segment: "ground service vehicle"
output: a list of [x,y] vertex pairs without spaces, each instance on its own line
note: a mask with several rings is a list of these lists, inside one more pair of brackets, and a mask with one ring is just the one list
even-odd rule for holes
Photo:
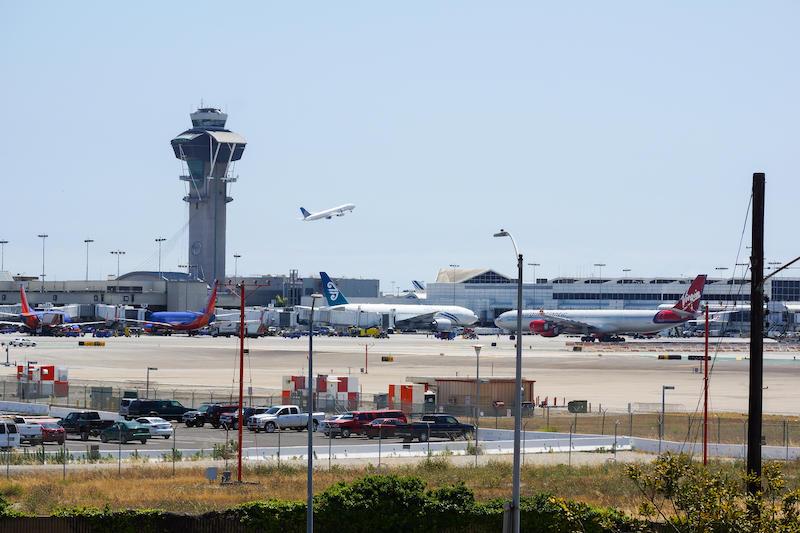
[[112,422],[112,425],[102,430],[99,434],[101,442],[105,443],[111,441],[118,441],[123,444],[136,439],[145,445],[150,437],[150,433],[147,427],[134,421],[121,420],[121,421]]
[[211,424],[215,429],[220,427],[220,417],[223,412],[231,412],[238,409],[238,404],[217,404],[203,403],[197,410],[184,412],[182,419],[187,427],[202,427],[207,423]]
[[171,424],[163,418],[157,417],[141,417],[135,420],[136,422],[145,426],[149,431],[151,437],[159,436],[168,439],[173,435],[173,429]]
[[[308,424],[308,413],[301,413],[299,407],[295,405],[272,406],[268,410],[261,414],[251,416],[248,420],[248,427],[258,432],[262,430],[269,433],[282,429],[295,429],[299,431],[307,428]],[[316,431],[320,423],[325,419],[325,412],[316,412],[311,414],[312,418],[313,430]]]
[[372,411],[356,411],[347,413],[337,420],[332,420],[327,423],[323,429],[325,435],[331,437],[338,435],[343,438],[347,438],[352,434],[356,435],[365,433],[365,426],[377,418],[395,418],[405,423],[407,419],[404,413],[398,410],[374,410]]
[[132,419],[145,416],[155,416],[167,419],[181,420],[185,413],[191,411],[191,409],[174,400],[157,400],[135,399],[127,404],[127,412],[123,414],[123,405],[121,401],[120,414],[124,416],[128,419]]
[[19,436],[20,444],[27,443],[33,446],[41,444],[43,441],[42,426],[38,424],[27,421],[25,417],[20,415],[14,415],[11,418],[16,425]]
[[364,432],[369,439],[380,438],[394,437],[397,425],[404,423],[404,422],[396,418],[379,418],[374,420],[365,426],[364,427]]
[[394,436],[403,438],[404,442],[410,442],[415,439],[422,443],[432,437],[447,438],[451,440],[461,437],[466,439],[468,435],[474,433],[475,427],[470,424],[461,424],[453,415],[442,414],[423,415],[421,421],[397,425]]
[[102,420],[98,412],[94,411],[76,411],[70,413],[59,422],[59,425],[64,428],[67,436],[73,434],[80,435],[81,440],[87,440],[91,436],[97,436],[105,429],[113,425],[114,420]]

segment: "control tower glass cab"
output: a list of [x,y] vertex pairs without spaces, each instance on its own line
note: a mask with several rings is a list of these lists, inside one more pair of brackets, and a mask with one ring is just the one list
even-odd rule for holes
[[188,171],[179,177],[188,184],[187,195],[182,199],[190,204],[188,261],[190,274],[198,278],[211,282],[216,279],[224,279],[225,273],[226,207],[233,200],[227,193],[229,184],[236,180],[232,174],[233,164],[242,157],[247,141],[240,135],[225,128],[228,116],[219,109],[203,107],[191,114],[192,127],[171,140],[174,156],[184,162]]

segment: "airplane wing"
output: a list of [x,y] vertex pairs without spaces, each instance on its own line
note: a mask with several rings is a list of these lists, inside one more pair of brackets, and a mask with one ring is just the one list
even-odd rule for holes
[[106,321],[93,321],[89,322],[71,322],[50,326],[47,327],[70,328],[76,326],[81,327],[79,326],[84,326],[102,324],[106,324]]
[[119,321],[134,322],[144,324],[150,324],[156,326],[169,327],[173,327],[176,325],[171,323],[160,322],[149,320],[142,320],[127,318],[120,318]]
[[21,313],[14,313],[0,312],[0,315],[7,316],[17,316],[17,317],[21,315]]
[[[529,324],[536,320],[544,320],[546,323],[559,326],[565,330],[586,333],[593,331],[594,327],[589,324],[579,321],[556,316],[540,311],[537,316],[529,320]],[[522,327],[526,327],[524,323]]]
[[4,321],[0,321],[0,325],[7,325],[20,326],[24,326],[26,325],[22,322]]

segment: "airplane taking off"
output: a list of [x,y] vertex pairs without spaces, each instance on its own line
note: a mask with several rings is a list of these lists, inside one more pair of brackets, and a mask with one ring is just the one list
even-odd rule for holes
[[172,332],[177,331],[187,332],[191,333],[207,326],[216,319],[214,312],[216,303],[217,291],[217,282],[215,281],[211,294],[203,311],[165,311],[153,312],[147,320],[128,319],[124,319],[125,321],[142,323],[146,331],[156,331],[160,330]]
[[324,294],[330,310],[359,311],[373,313],[395,313],[395,326],[405,329],[431,329],[435,331],[450,331],[455,327],[469,326],[477,322],[478,318],[473,311],[463,307],[457,306],[423,305],[413,304],[396,304],[368,303],[362,304],[350,303],[331,279],[325,272],[320,272]]
[[352,212],[355,208],[355,204],[346,204],[314,213],[309,212],[303,207],[299,207],[303,217],[301,220],[306,221],[310,221],[322,219],[330,219],[335,216],[340,217],[344,216],[347,212]]
[[[618,340],[620,334],[654,334],[697,318],[701,299],[707,275],[699,275],[693,281],[682,297],[670,309],[638,310],[522,310],[523,326],[529,328],[532,333],[547,337],[554,337],[562,333],[583,334],[582,341],[607,340]],[[513,310],[501,314],[494,322],[498,327],[512,331],[516,330],[517,311]]]
[[23,325],[26,330],[32,334],[49,334],[59,331],[78,328],[82,326],[98,324],[104,324],[104,321],[82,322],[73,322],[71,317],[63,309],[57,308],[53,308],[45,310],[36,310],[30,308],[25,291],[22,285],[20,287],[20,297],[22,312],[18,314],[10,313],[0,313],[0,315],[17,317],[21,322],[4,321],[0,321],[0,324],[7,325]]

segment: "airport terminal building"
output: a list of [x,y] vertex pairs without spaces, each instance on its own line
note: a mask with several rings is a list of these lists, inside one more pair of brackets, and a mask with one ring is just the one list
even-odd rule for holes
[[[661,305],[674,303],[683,295],[693,278],[683,277],[603,277],[578,278],[568,277],[538,278],[535,283],[524,283],[523,288],[524,309],[654,309]],[[502,313],[516,308],[517,294],[517,280],[490,269],[464,269],[442,268],[435,282],[427,285],[427,303],[464,306],[474,311],[479,317],[481,326],[493,326],[493,320]],[[800,278],[783,277],[779,276],[765,281],[765,292],[774,308],[768,318],[772,325],[782,324],[793,330],[800,320],[794,313],[800,313]],[[750,291],[749,280],[738,278],[709,278],[706,284],[703,300],[714,309],[718,307],[749,307]],[[749,319],[749,312],[745,310],[730,315],[730,321],[745,327]]]

